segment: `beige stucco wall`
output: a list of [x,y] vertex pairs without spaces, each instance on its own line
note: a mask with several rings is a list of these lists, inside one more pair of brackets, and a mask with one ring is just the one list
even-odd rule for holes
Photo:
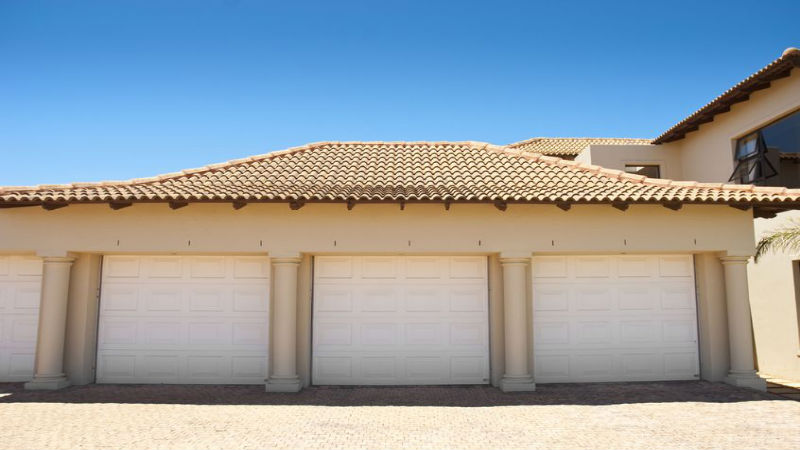
[[[800,253],[792,252],[778,252],[767,254],[756,263],[748,266],[748,277],[750,281],[750,296],[758,365],[762,373],[781,378],[800,380],[800,330],[798,330],[798,282],[795,278]],[[755,224],[756,239],[765,233],[788,225],[800,223],[800,211],[792,211],[779,214],[775,219],[756,219]]]
[[661,178],[674,179],[683,179],[682,170],[681,155],[674,148],[658,145],[590,145],[577,156],[574,160],[617,170],[625,170],[625,164],[656,164],[660,166]]
[[682,175],[683,179],[705,182],[726,182],[734,170],[733,154],[735,140],[787,114],[800,108],[800,70],[794,69],[790,77],[773,81],[771,87],[752,93],[748,101],[738,103],[732,106],[729,112],[716,115],[713,121],[700,126],[698,130],[687,134],[684,139],[661,145],[666,149],[674,149],[681,155],[682,167]]
[[504,315],[503,300],[503,273],[499,258],[497,254],[489,256],[488,265],[489,302],[490,336],[490,368],[491,384],[498,387],[504,373],[505,361]]
[[[794,69],[790,77],[774,81],[770,88],[751,93],[750,100],[733,105],[729,112],[717,115],[712,122],[701,125],[698,130],[687,134],[684,139],[661,145],[665,150],[680,156],[681,165],[681,179],[705,182],[727,182],[734,168],[733,155],[736,139],[753,131],[800,108],[800,70]],[[767,257],[756,265],[749,264],[750,296],[757,356],[760,372],[800,381],[800,359],[798,355],[798,318],[796,314],[795,280],[791,268],[792,256],[782,254]],[[779,227],[789,215],[796,217],[798,213],[786,213],[775,219],[757,219],[755,226],[756,234],[760,235],[763,230]]]
[[96,354],[97,328],[101,267],[101,254],[76,254],[70,273],[70,289],[68,298],[67,325],[65,340],[64,369],[67,376],[73,384],[80,385],[94,382]]
[[497,258],[500,253],[530,254],[611,253],[695,253],[704,263],[698,265],[702,377],[717,380],[727,371],[728,340],[724,333],[724,302],[722,274],[717,257],[724,254],[749,255],[753,250],[753,223],[750,213],[725,206],[687,205],[677,212],[657,205],[633,205],[624,212],[606,205],[576,205],[567,213],[552,205],[510,205],[504,213],[489,205],[453,204],[448,212],[441,204],[409,204],[403,212],[396,204],[362,204],[349,211],[342,204],[312,204],[293,212],[284,204],[252,204],[237,212],[226,204],[194,204],[176,211],[160,204],[145,204],[115,211],[104,205],[75,205],[49,212],[37,207],[0,210],[0,252],[77,255],[71,275],[65,366],[70,378],[79,384],[93,381],[100,255],[118,253],[223,253],[270,254],[297,252],[303,253],[298,276],[297,368],[303,385],[310,383],[311,317],[313,255],[337,253],[426,254],[483,254],[489,256],[492,383],[496,385],[503,373],[504,344],[503,340],[502,269]]
[[697,299],[699,332],[700,370],[702,379],[713,381],[722,381],[727,374],[730,360],[728,345],[728,326],[725,285],[722,265],[718,254],[708,252],[694,255]]
[[356,205],[352,212],[339,204],[312,204],[293,212],[284,204],[252,204],[236,212],[227,204],[196,204],[177,210],[158,204],[140,204],[114,212],[104,205],[75,205],[53,211],[45,211],[40,208],[0,209],[0,252],[78,252],[263,253],[274,252],[339,253],[390,252],[489,253],[506,251],[557,252],[678,252],[729,251],[733,254],[753,254],[751,213],[722,205],[687,205],[677,212],[658,205],[633,205],[624,212],[607,205],[576,205],[567,213],[552,205],[510,205],[504,213],[490,205],[454,204],[448,212],[441,204],[408,204],[403,212],[396,204]]
[[311,352],[312,344],[312,325],[311,321],[312,315],[313,266],[313,256],[309,254],[303,254],[298,270],[297,321],[297,371],[301,386],[309,386],[311,381],[311,364],[312,356]]

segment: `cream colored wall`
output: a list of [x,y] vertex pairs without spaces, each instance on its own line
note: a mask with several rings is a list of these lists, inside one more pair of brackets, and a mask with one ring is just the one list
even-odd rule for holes
[[[795,380],[800,380],[800,330],[798,330],[798,288],[793,269],[794,261],[800,259],[800,252],[777,252],[765,255],[758,263],[750,263],[748,270],[748,277],[750,284],[750,298],[758,365],[761,372],[776,377]],[[764,233],[794,224],[800,224],[800,211],[792,211],[779,214],[775,219],[755,219],[755,238],[760,238]]]
[[682,167],[680,155],[674,148],[658,145],[591,145],[579,154],[576,160],[608,168],[625,171],[625,164],[656,164],[660,166],[661,178],[682,180]]
[[[502,269],[497,259],[497,252],[531,253],[700,253],[712,255],[706,265],[713,269],[698,274],[698,285],[713,286],[700,296],[703,378],[716,379],[726,370],[727,340],[719,338],[720,320],[726,320],[719,307],[721,275],[716,258],[719,254],[748,255],[753,253],[753,222],[749,213],[722,205],[688,205],[676,212],[657,205],[632,205],[625,213],[607,205],[576,205],[567,213],[551,205],[510,205],[505,213],[490,205],[454,204],[448,212],[440,204],[409,204],[403,212],[398,205],[358,205],[350,212],[342,204],[311,204],[298,211],[291,211],[286,204],[252,204],[236,212],[229,205],[197,204],[171,211],[166,205],[148,204],[114,211],[103,205],[75,205],[53,211],[31,208],[0,210],[0,252],[38,252],[42,254],[79,253],[73,272],[68,316],[66,362],[68,374],[77,383],[92,382],[97,311],[96,288],[99,283],[100,254],[121,253],[245,253],[256,254],[304,252],[298,275],[298,373],[304,385],[310,382],[312,255],[330,253],[446,253],[485,254],[489,256],[492,382],[496,384],[503,373]],[[704,302],[717,306],[704,309]]]
[[700,370],[702,379],[710,381],[722,381],[728,373],[730,363],[728,325],[723,268],[718,254],[710,253],[695,254],[695,273],[698,311],[700,364]]
[[293,212],[284,204],[252,204],[238,211],[225,204],[196,204],[177,210],[158,204],[140,204],[114,212],[104,205],[75,205],[48,212],[36,207],[0,210],[0,251],[25,252],[29,251],[123,253],[127,252],[210,253],[247,253],[290,252],[319,253],[420,252],[443,253],[491,253],[503,251],[562,252],[682,252],[729,251],[733,254],[748,255],[753,253],[751,213],[722,205],[687,205],[677,212],[658,205],[632,205],[624,212],[607,205],[576,205],[567,213],[552,205],[510,205],[504,213],[488,204],[453,204],[448,212],[441,204],[409,204],[403,212],[396,204],[362,204],[349,211],[342,204],[311,204]]
[[749,100],[733,105],[730,111],[715,116],[713,121],[700,126],[698,130],[687,134],[685,138],[675,142],[661,145],[666,149],[674,149],[681,155],[682,167],[682,175],[684,179],[705,182],[726,182],[734,170],[733,156],[734,140],[800,108],[800,70],[794,69],[790,77],[773,81],[771,87],[752,93]]
[[498,255],[490,255],[488,261],[489,310],[490,325],[489,329],[490,337],[490,369],[491,384],[498,387],[505,370],[505,351],[504,322],[503,293],[503,278],[502,267]]
[[[790,77],[774,81],[770,88],[752,93],[749,100],[734,105],[729,112],[715,116],[714,121],[701,125],[698,130],[687,134],[684,139],[662,145],[664,149],[680,155],[682,166],[682,179],[706,182],[727,182],[734,168],[733,153],[736,139],[800,108],[800,70],[794,69]],[[748,268],[750,284],[749,288],[757,356],[759,368],[762,372],[800,381],[800,359],[798,355],[798,316],[794,313],[796,305],[795,283],[789,255],[776,255],[767,257],[756,265],[751,263]],[[755,226],[757,236],[765,229],[779,227],[785,219],[757,219]],[[798,213],[784,213],[780,217],[795,216]]]
[[298,271],[298,288],[297,311],[297,370],[301,385],[304,387],[309,386],[311,382],[311,370],[312,326],[311,322],[312,318],[313,265],[313,256],[308,254],[303,254]]
[[70,289],[68,297],[67,322],[65,341],[64,366],[65,373],[72,384],[77,385],[93,383],[95,378],[95,369],[100,278],[102,257],[97,254],[84,254],[77,254],[70,273]]

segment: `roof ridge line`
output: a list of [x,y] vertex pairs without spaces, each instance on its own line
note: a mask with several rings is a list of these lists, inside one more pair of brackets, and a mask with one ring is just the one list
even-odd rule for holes
[[532,143],[545,140],[619,140],[638,141],[651,142],[653,138],[643,138],[621,137],[609,137],[587,136],[547,137],[545,136],[539,136],[508,144],[505,146],[514,147],[521,146]]

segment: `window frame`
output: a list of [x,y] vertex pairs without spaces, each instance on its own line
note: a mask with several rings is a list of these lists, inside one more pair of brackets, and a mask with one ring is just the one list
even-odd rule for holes
[[629,167],[655,167],[658,171],[658,179],[662,179],[664,175],[664,167],[663,163],[659,162],[651,161],[625,161],[623,164],[623,172],[636,175],[639,175],[633,172],[630,172],[626,169]]
[[762,130],[771,126],[778,122],[795,114],[800,114],[800,108],[796,108],[770,115],[768,118],[756,125],[749,128],[745,131],[734,135],[730,138],[731,151],[732,173],[727,182],[733,182],[743,184],[736,178],[741,162],[748,159],[752,160],[755,157],[762,157],[774,172],[774,175],[751,181],[746,184],[751,184],[771,178],[775,176],[779,176],[780,172],[774,168],[764,155],[759,155],[758,151],[743,158],[741,160],[737,158],[738,147],[739,141],[751,135],[758,133],[760,140]]

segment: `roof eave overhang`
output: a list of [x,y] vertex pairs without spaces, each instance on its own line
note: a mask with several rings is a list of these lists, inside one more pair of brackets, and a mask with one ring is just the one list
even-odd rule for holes
[[115,210],[138,204],[160,204],[167,205],[172,209],[178,209],[191,204],[232,204],[235,209],[239,209],[248,204],[289,204],[294,209],[307,204],[340,204],[344,205],[363,204],[443,204],[448,207],[452,204],[484,204],[551,205],[562,207],[566,205],[608,205],[618,207],[622,204],[627,205],[660,205],[677,211],[682,205],[698,205],[713,206],[726,205],[743,210],[753,209],[754,217],[773,217],[778,213],[790,210],[800,210],[800,200],[771,201],[733,200],[688,200],[676,199],[640,200],[627,198],[609,198],[601,200],[560,199],[550,200],[536,200],[491,198],[470,200],[445,198],[429,199],[361,199],[357,198],[341,199],[244,199],[230,198],[231,199],[185,200],[118,200],[74,201],[40,201],[0,202],[0,209],[39,207],[49,210],[53,210],[72,205],[106,205]]
[[783,56],[752,76],[737,85],[668,130],[653,140],[652,144],[658,145],[683,139],[687,133],[698,130],[700,125],[713,121],[716,115],[730,111],[732,105],[749,100],[751,93],[769,88],[773,81],[790,76],[793,69],[800,67],[800,52],[795,51]]

